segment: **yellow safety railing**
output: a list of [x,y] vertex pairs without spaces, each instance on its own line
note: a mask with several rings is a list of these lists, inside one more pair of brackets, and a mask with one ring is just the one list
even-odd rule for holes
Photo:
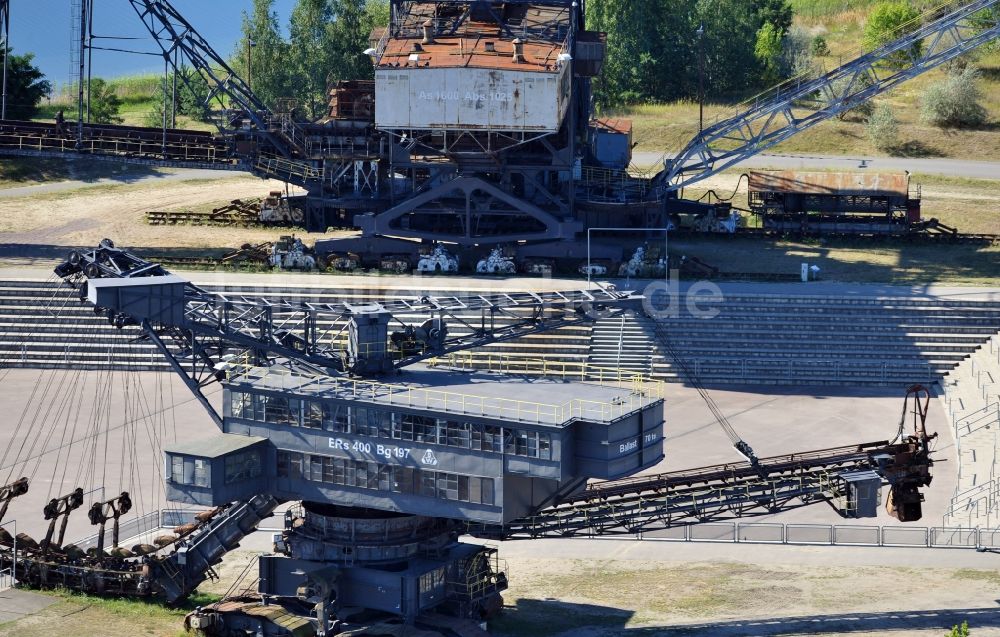
[[429,366],[445,366],[463,370],[476,370],[557,378],[595,384],[602,386],[615,386],[629,389],[635,394],[658,398],[664,398],[665,382],[635,371],[594,365],[585,361],[563,361],[525,358],[501,352],[493,353],[462,351],[427,360]]

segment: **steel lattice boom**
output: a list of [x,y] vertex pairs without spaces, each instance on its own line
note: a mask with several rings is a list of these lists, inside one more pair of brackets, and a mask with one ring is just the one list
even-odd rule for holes
[[927,13],[920,27],[894,41],[828,72],[822,70],[793,79],[741,105],[738,114],[705,128],[675,158],[666,160],[664,170],[657,178],[665,191],[679,190],[705,179],[770,148],[798,133],[841,114],[903,82],[956,58],[1000,36],[1000,0],[958,0],[943,5]]
[[[597,287],[593,290],[438,297],[400,298],[366,304],[328,303],[259,298],[212,293],[172,275],[158,264],[145,261],[105,240],[94,250],[71,253],[66,261],[55,269],[58,276],[80,289],[81,300],[89,299],[115,326],[139,325],[218,423],[222,420],[201,392],[205,386],[223,378],[226,361],[238,357],[262,365],[277,360],[290,367],[307,367],[311,373],[328,374],[349,373],[363,375],[399,369],[424,360],[475,347],[594,320],[642,298],[631,293]],[[352,324],[351,317],[384,316],[381,334],[355,345],[342,346],[342,336]],[[398,321],[403,329],[390,335],[397,352],[388,352],[388,320],[401,314],[429,316],[431,324],[415,328]],[[448,337],[445,318],[467,326],[469,332]],[[106,285],[109,279],[135,281],[134,287]],[[472,324],[457,314],[480,313],[481,321]],[[377,350],[378,366],[369,364]]]
[[[166,0],[128,0],[161,50],[167,65],[179,70],[181,56],[209,81],[210,94],[206,101],[210,102],[214,99],[224,96],[248,117],[259,132],[273,145],[273,149],[286,158],[290,158],[295,150],[301,150],[302,135],[291,121],[281,123],[281,129],[287,134],[279,136],[272,133],[278,123],[276,117],[253,92],[249,86],[174,7]],[[190,81],[185,74],[178,74],[186,84]]]
[[[899,443],[877,442],[761,459],[758,464],[747,462],[720,465],[656,475],[643,475],[614,481],[598,482],[531,517],[502,526],[470,525],[470,532],[481,537],[512,539],[590,535],[621,535],[663,530],[688,524],[769,514],[786,509],[835,498],[849,498],[844,475],[859,471],[876,471],[891,488],[890,510],[904,522],[919,518],[919,488],[930,484],[930,461],[928,443],[935,435],[928,436],[921,419],[915,432]],[[907,395],[918,398],[927,391],[914,385]],[[899,507],[900,502],[908,502],[913,508]]]

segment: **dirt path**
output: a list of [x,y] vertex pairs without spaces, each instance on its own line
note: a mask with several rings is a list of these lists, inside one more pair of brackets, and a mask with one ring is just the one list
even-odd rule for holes
[[281,184],[244,175],[233,175],[221,180],[145,180],[140,183],[93,186],[75,190],[22,197],[0,198],[0,243],[19,245],[58,245],[63,246],[94,245],[104,237],[112,237],[118,244],[137,247],[204,248],[237,247],[243,243],[265,241],[288,231],[285,229],[256,229],[178,226],[149,226],[144,219],[144,212],[151,210],[165,210],[204,207],[208,202],[222,204],[233,199],[263,196],[270,190],[281,189]]
[[493,627],[497,637],[532,635],[562,637],[665,637],[696,635],[719,637],[790,635],[942,635],[951,626],[968,620],[976,637],[1000,636],[1000,610],[995,602],[999,579],[994,571],[963,569],[932,569],[913,567],[849,567],[790,565],[763,565],[717,562],[658,562],[566,560],[520,558],[508,561],[512,585],[507,594],[505,612]]
[[[195,180],[210,180],[225,179],[244,173],[204,169],[156,169],[156,171],[147,175],[132,175],[117,177],[109,177],[92,180],[72,180],[56,181],[26,186],[0,187],[0,199],[44,195],[77,190],[88,187],[101,186],[152,184],[171,182]],[[76,165],[72,162],[67,162],[70,169]]]

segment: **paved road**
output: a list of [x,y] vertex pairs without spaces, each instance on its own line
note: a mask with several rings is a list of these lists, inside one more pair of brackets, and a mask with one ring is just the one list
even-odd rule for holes
[[[826,155],[762,154],[742,162],[738,167],[746,169],[758,168],[826,170],[835,169],[849,171],[865,168],[872,171],[903,171],[980,179],[1000,179],[1000,162],[986,162],[965,160],[870,157],[846,157]],[[90,186],[116,184],[133,184],[223,178],[236,176],[239,171],[203,169],[172,169],[168,172],[160,171],[145,175],[136,175],[85,181],[70,180],[11,188],[0,188],[0,198],[20,197],[68,191]],[[662,154],[654,152],[639,152],[634,154],[634,163],[646,166],[657,164],[662,158]]]
[[89,180],[72,180],[44,183],[28,186],[8,188],[0,188],[0,198],[13,198],[46,194],[69,191],[92,186],[171,182],[178,181],[221,179],[236,177],[245,174],[238,171],[205,169],[184,169],[157,170],[148,174],[140,175],[125,175],[118,177]]
[[[759,168],[769,168],[791,170],[837,170],[852,171],[862,168],[872,171],[903,171],[980,179],[1000,179],[1000,162],[993,162],[932,158],[862,157],[847,157],[816,154],[761,154],[741,162],[737,167],[746,169]],[[634,162],[638,165],[653,165],[662,159],[662,154],[654,152],[639,152],[634,154]]]

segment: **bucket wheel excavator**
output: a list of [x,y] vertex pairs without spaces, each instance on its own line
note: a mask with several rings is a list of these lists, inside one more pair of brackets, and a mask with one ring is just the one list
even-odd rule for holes
[[[567,376],[542,369],[527,377],[451,367],[449,356],[471,348],[615,314],[642,299],[633,294],[605,288],[559,292],[386,299],[368,303],[297,301],[213,293],[105,241],[97,249],[73,252],[55,271],[83,302],[125,332],[154,343],[218,428],[204,439],[177,442],[163,450],[167,499],[203,508],[193,522],[130,547],[121,546],[117,524],[132,506],[129,494],[91,504],[88,518],[100,529],[101,543],[89,552],[62,543],[67,519],[87,504],[80,488],[44,507],[50,530],[42,542],[0,533],[0,567],[14,567],[22,584],[181,602],[213,572],[224,556],[284,504],[283,531],[273,537],[274,551],[257,559],[257,587],[191,613],[186,625],[207,634],[318,635],[483,634],[480,624],[500,611],[507,578],[494,545],[461,541],[462,535],[492,540],[632,534],[707,521],[760,515],[827,501],[849,516],[874,517],[884,487],[889,513],[905,522],[921,519],[922,488],[931,483],[931,436],[925,430],[929,392],[920,385],[910,388],[896,439],[758,459],[744,442],[733,444],[748,460],[665,474],[647,473],[664,458],[662,385],[640,375],[594,368]],[[23,478],[0,490],[3,508],[30,488]],[[207,386],[223,387],[221,412],[205,396]],[[113,525],[111,549],[105,551],[104,528]]]

